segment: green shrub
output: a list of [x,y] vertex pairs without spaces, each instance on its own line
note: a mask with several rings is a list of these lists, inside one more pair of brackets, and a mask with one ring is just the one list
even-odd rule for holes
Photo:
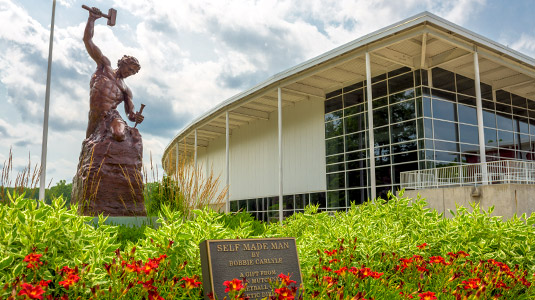
[[[45,278],[49,279],[53,278],[57,267],[86,264],[99,266],[113,257],[114,250],[118,248],[117,239],[117,229],[112,226],[105,225],[102,218],[99,219],[99,225],[97,229],[87,223],[93,218],[76,215],[76,207],[72,210],[65,208],[65,202],[62,197],[55,199],[50,205],[20,196],[15,199],[10,199],[11,204],[0,204],[0,273],[0,283],[10,282],[23,274],[27,264],[23,260],[26,255],[35,252],[43,253],[43,259],[49,263],[45,267]],[[104,273],[101,269],[93,268],[90,273],[93,282],[97,282],[103,277]]]

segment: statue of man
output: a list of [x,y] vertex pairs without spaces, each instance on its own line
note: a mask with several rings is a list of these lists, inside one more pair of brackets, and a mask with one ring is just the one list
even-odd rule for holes
[[136,58],[125,55],[119,60],[117,69],[112,69],[110,61],[92,41],[95,20],[101,18],[101,11],[97,8],[93,7],[90,11],[88,20],[85,28],[83,40],[86,48],[90,56],[97,64],[97,68],[90,81],[90,103],[89,120],[86,135],[86,139],[95,131],[101,121],[105,118],[111,118],[110,129],[114,139],[120,142],[125,139],[125,122],[116,109],[119,104],[124,101],[124,108],[129,120],[136,123],[141,123],[144,118],[141,114],[134,112],[134,105],[132,101],[132,92],[125,83],[124,79],[137,73],[140,69],[140,65]]

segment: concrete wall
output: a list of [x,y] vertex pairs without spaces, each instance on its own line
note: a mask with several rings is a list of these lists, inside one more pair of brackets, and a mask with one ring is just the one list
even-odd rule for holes
[[456,204],[471,209],[470,202],[479,202],[481,208],[487,210],[491,205],[496,207],[491,215],[502,216],[507,219],[515,215],[521,216],[524,212],[528,216],[535,211],[535,185],[525,184],[498,184],[496,185],[488,185],[476,187],[454,187],[416,190],[406,190],[403,197],[416,198],[419,193],[422,198],[426,199],[430,208],[435,209],[440,212],[444,212],[446,217],[451,217],[450,209],[455,211]]
[[[319,99],[303,100],[283,109],[283,186],[284,194],[292,194],[326,190],[325,162],[324,111],[324,101]],[[269,120],[258,120],[233,130],[230,139],[230,199],[234,200],[278,195],[279,191],[278,158],[278,131],[277,112],[270,114]],[[225,159],[225,137],[221,136],[209,143],[208,147],[198,152],[198,161],[204,166],[212,167],[216,175],[220,175],[221,188],[226,182]]]

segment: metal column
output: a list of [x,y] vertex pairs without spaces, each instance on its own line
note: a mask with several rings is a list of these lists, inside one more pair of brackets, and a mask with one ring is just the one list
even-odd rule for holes
[[48,130],[49,111],[50,95],[50,88],[52,60],[53,43],[54,31],[55,9],[56,5],[56,0],[53,1],[51,23],[51,27],[49,45],[48,67],[47,72],[46,92],[45,99],[44,119],[43,124],[42,148],[41,159],[39,198],[39,200],[44,200],[45,196],[46,182],[46,166],[47,152]]
[[227,189],[226,196],[226,201],[225,212],[228,213],[230,212],[229,192],[230,188],[230,175],[229,168],[230,164],[229,155],[229,137],[230,133],[229,124],[229,113],[230,112],[226,111],[226,116],[225,127],[226,133],[225,131],[226,139],[226,185]]
[[481,91],[480,81],[479,66],[477,47],[476,49],[475,47],[473,55],[474,64],[475,82],[477,118],[478,124],[479,142],[480,160],[482,168],[482,179],[483,185],[488,185],[488,174],[486,160],[485,139],[484,135],[483,118]]
[[366,85],[367,89],[366,94],[367,94],[368,124],[369,148],[369,160],[370,176],[369,180],[371,192],[371,198],[373,202],[376,197],[376,187],[375,164],[374,143],[373,120],[372,92],[371,81],[371,69],[370,56],[368,51],[365,55],[366,61]]
[[283,214],[283,167],[282,154],[283,156],[282,149],[282,98],[281,89],[279,86],[278,91],[278,139],[279,161],[279,221],[282,226]]

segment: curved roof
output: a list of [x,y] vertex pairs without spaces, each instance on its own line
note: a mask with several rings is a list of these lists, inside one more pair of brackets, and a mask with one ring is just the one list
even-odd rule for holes
[[197,130],[197,147],[207,147],[210,141],[225,134],[225,124],[226,112],[229,111],[229,127],[230,131],[258,119],[270,119],[270,113],[277,110],[277,89],[282,88],[283,107],[311,97],[324,99],[326,93],[365,79],[365,63],[364,58],[366,51],[371,54],[372,77],[404,66],[412,69],[441,67],[474,79],[473,54],[477,48],[481,81],[492,85],[494,89],[503,89],[533,100],[535,99],[535,59],[527,56],[428,12],[424,12],[364,36],[272,76],[265,81],[222,102],[187,125],[175,136],[165,148],[162,163],[167,172],[165,161],[170,167],[176,158],[176,153],[172,150],[180,144],[181,154],[192,150],[195,145],[192,133]]

